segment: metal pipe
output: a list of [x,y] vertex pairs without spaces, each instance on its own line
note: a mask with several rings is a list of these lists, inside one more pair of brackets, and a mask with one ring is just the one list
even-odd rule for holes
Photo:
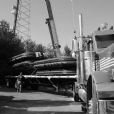
[[83,35],[83,25],[82,18],[82,14],[80,12],[79,17],[79,31],[81,38]]
[[79,83],[84,84],[84,58],[83,45],[83,29],[82,18],[82,14],[79,14],[79,28],[80,32],[79,41],[79,48],[80,62],[80,72]]

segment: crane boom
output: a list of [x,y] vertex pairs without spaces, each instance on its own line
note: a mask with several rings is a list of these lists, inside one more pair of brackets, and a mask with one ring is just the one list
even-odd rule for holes
[[13,29],[15,35],[15,33],[17,24],[17,20],[19,8],[20,0],[17,0],[17,5],[13,7],[15,11],[14,17],[15,16]]
[[49,18],[46,19],[46,24],[48,24],[49,30],[51,37],[51,39],[54,51],[56,57],[60,57],[61,55],[60,49],[60,45],[58,40],[57,31],[56,33],[56,28],[53,16],[51,5],[49,0],[45,0],[47,7]]

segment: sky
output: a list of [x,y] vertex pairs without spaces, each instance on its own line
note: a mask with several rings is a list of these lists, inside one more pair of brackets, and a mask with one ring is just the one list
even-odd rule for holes
[[[110,25],[114,25],[114,0],[50,0],[52,6],[52,10],[54,17],[57,33],[60,45],[61,45],[62,49],[67,45],[71,48],[72,42],[73,36],[74,38],[74,34],[73,32],[75,28],[76,30],[76,35],[79,36],[79,26],[78,17],[79,13],[82,13],[83,18],[84,34],[84,35],[88,35],[95,31],[100,25],[106,22]],[[51,40],[49,31],[48,26],[49,25],[45,24],[45,19],[48,18],[47,8],[46,5],[45,0],[31,0],[31,17],[30,21],[31,25],[30,24],[31,34],[31,39],[37,43],[38,44],[42,44],[46,46],[49,44],[51,44]],[[13,26],[14,18],[13,14],[11,14],[12,8],[16,3],[16,0],[0,0],[0,20],[4,20],[3,19],[10,23],[12,29]]]

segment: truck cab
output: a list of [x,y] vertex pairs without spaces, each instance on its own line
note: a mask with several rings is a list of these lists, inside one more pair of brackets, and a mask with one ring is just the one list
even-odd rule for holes
[[[114,113],[114,79],[113,81],[114,73],[114,38],[114,30],[106,29],[104,30],[95,31],[92,36],[93,44],[93,50],[95,54],[93,55],[97,55],[97,59],[95,59],[91,62],[93,62],[92,73],[88,79],[87,86],[87,95],[88,113],[97,114],[110,114]],[[96,56],[92,57],[95,58],[95,57]],[[90,91],[91,89],[91,93]]]
[[[88,113],[86,114],[113,114],[114,112],[114,30],[112,29],[106,29],[102,30],[98,30],[94,32],[91,36],[87,37],[82,36],[73,40],[73,56],[75,52],[75,56],[77,60],[77,65],[76,69],[77,73],[77,81],[75,84],[74,97],[75,101],[78,101],[80,98],[82,102],[82,109]],[[80,43],[80,39],[82,40]],[[80,45],[82,46],[80,49]]]

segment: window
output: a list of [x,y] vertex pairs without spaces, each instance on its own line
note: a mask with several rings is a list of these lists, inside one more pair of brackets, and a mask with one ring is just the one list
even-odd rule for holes
[[114,34],[110,35],[98,35],[100,36],[96,35],[95,37],[97,45],[98,50],[99,49],[106,48],[112,44],[114,43]]

